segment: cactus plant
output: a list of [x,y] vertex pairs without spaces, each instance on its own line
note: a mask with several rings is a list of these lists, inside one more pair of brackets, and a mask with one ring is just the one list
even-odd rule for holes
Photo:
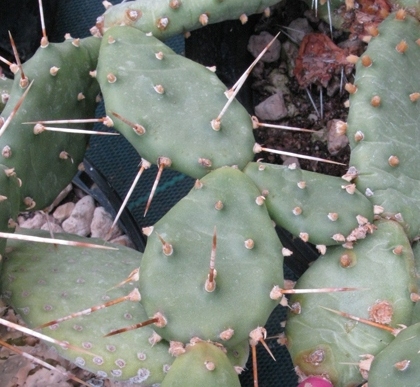
[[265,197],[265,201],[271,217],[279,225],[287,229],[294,235],[314,244],[327,246],[337,244],[352,243],[365,237],[369,224],[373,219],[373,209],[368,199],[363,196],[355,187],[355,185],[338,177],[334,177],[303,170],[293,165],[289,166],[273,165],[262,163],[249,163],[244,171],[256,184]]
[[[74,248],[69,246],[55,246],[17,241],[8,241],[9,248],[7,264],[1,280],[3,291],[9,298],[10,303],[19,311],[29,326],[35,328],[52,320],[66,316],[75,312],[103,304],[108,300],[126,296],[132,289],[129,285],[110,290],[138,266],[141,260],[141,253],[122,246],[113,246],[118,250],[101,250],[82,248],[75,254]],[[133,300],[85,315],[55,324],[42,330],[45,334],[58,340],[68,341],[72,344],[90,351],[95,356],[56,346],[61,355],[78,365],[102,377],[111,377],[116,380],[128,380],[149,385],[161,382],[172,362],[172,357],[168,352],[169,345],[162,342],[152,342],[154,334],[153,328],[147,327],[137,332],[129,332],[123,335],[106,338],[102,337],[120,325],[145,320],[147,316],[140,302]],[[87,238],[56,234],[56,237],[86,242]],[[28,235],[45,236],[50,233],[32,230]],[[103,244],[102,241],[89,238],[90,242]]]
[[[418,242],[414,242],[412,246],[415,261],[416,275],[418,279],[418,285],[420,285],[420,277],[419,273],[420,265],[420,245]],[[413,297],[416,297],[412,300],[416,301],[415,305],[414,306],[411,324],[414,324],[420,322],[420,304],[416,296]]]
[[410,244],[402,227],[393,221],[382,220],[375,224],[379,228],[367,238],[358,242],[353,249],[345,250],[340,246],[328,249],[327,253],[313,264],[298,281],[296,288],[317,288],[326,286],[333,287],[345,285],[359,287],[360,291],[343,294],[301,295],[292,295],[290,302],[292,309],[286,328],[289,350],[295,363],[303,374],[310,375],[325,375],[336,387],[356,385],[364,381],[357,368],[347,363],[358,363],[361,355],[368,354],[375,355],[394,339],[390,332],[352,321],[344,317],[334,314],[322,307],[341,311],[395,328],[400,324],[410,325],[413,303],[409,295],[418,290],[414,271],[414,259]]
[[418,19],[420,14],[420,9],[419,4],[417,1],[413,0],[390,0],[390,2],[394,7],[395,8],[402,9],[406,11]]
[[[168,323],[155,329],[161,336],[170,341],[188,342],[196,336],[202,339],[223,343],[227,348],[246,340],[252,330],[264,324],[277,303],[270,296],[270,291],[275,284],[282,286],[283,280],[281,246],[263,202],[259,202],[259,191],[248,177],[237,169],[226,167],[212,172],[197,182],[195,188],[154,225],[148,241],[141,265],[140,291],[144,296],[144,306],[150,317],[161,312]],[[255,310],[250,314],[249,309]]]
[[[420,83],[416,63],[420,60],[419,31],[420,26],[417,20],[404,12],[397,12],[389,16],[379,27],[379,34],[371,40],[366,51],[357,64],[353,93],[350,99],[351,108],[348,119],[348,134],[352,150],[351,152],[350,165],[355,167],[358,173],[356,181],[357,188],[369,198],[373,204],[384,208],[383,216],[394,218],[404,226],[411,240],[419,234],[420,227],[418,214],[420,189],[416,164],[419,111],[416,101],[419,95]],[[405,78],[403,74],[411,74]]]
[[419,373],[419,355],[420,323],[417,323],[405,329],[385,348],[381,352],[377,354],[373,360],[370,368],[368,382],[370,387],[385,387],[397,385],[403,387],[410,387],[414,386],[418,383]]
[[[36,121],[93,117],[96,106],[96,99],[100,88],[95,80],[88,73],[95,69],[99,51],[100,39],[92,37],[80,40],[69,37],[66,41],[59,43],[50,43],[45,47],[40,47],[34,56],[24,64],[16,76],[9,99],[2,113],[3,117],[10,117],[18,101],[27,88],[29,83],[33,82],[20,108],[13,117],[7,128],[3,125],[0,140],[1,157],[0,162],[10,168],[14,168],[22,182],[20,210],[35,209],[43,209],[49,205],[74,176],[86,150],[88,136],[44,131],[42,127],[34,127]],[[88,128],[90,124],[79,124],[78,128]],[[24,122],[35,122],[33,125],[25,125]]]
[[6,103],[9,98],[11,89],[13,84],[13,80],[12,79],[8,79],[5,75],[0,72],[0,115],[4,108]]
[[[390,15],[379,27],[379,33],[375,34],[357,65],[354,85],[347,85],[347,89],[351,93],[348,123],[348,134],[352,149],[350,163],[357,188],[369,198],[381,216],[398,221],[411,240],[418,235],[417,214],[417,174],[412,168],[413,162],[410,158],[415,157],[417,151],[407,152],[417,135],[417,126],[416,91],[410,91],[418,86],[417,75],[406,82],[402,81],[400,69],[404,68],[409,74],[417,74],[412,66],[417,60],[418,21],[402,10]],[[302,303],[302,316],[292,316],[289,321],[290,349],[296,363],[302,368],[304,373],[328,375],[336,386],[354,384],[362,381],[366,374],[360,375],[358,369],[344,363],[358,364],[358,356],[367,353],[374,355],[380,351],[383,343],[373,351],[368,351],[367,339],[353,355],[346,345],[342,344],[343,354],[327,345],[324,349],[325,340],[311,346],[310,341],[303,345],[297,338],[296,333],[303,327],[293,322],[302,319],[307,321]],[[349,269],[361,264],[361,259],[356,259],[359,250],[379,237],[380,229],[363,241],[359,241],[352,251],[338,253],[349,265]],[[331,323],[327,329],[333,329],[336,338],[343,332],[343,337],[352,336],[355,329],[349,319],[347,325],[334,329]],[[358,318],[365,313],[355,302],[345,307],[354,309],[351,315]],[[410,303],[415,283],[411,282],[409,288],[405,290],[405,303]],[[310,276],[311,269],[302,277],[300,286],[308,286],[307,280],[313,281],[317,276]],[[403,250],[410,254],[411,249],[406,239]],[[329,319],[338,317],[329,311],[323,318]],[[317,350],[325,352],[325,357],[316,358]],[[315,310],[315,314],[323,315],[328,310]],[[314,305],[320,304],[319,298],[310,303]],[[395,190],[389,187],[396,187],[396,181],[399,187]],[[339,317],[343,323],[345,314]],[[409,324],[411,320],[405,320],[404,324]],[[406,93],[408,104],[403,97]],[[394,238],[399,233],[392,232]],[[334,266],[330,265],[329,270],[333,270]],[[306,297],[302,297],[305,301],[309,305]],[[410,268],[407,273],[414,272]],[[311,330],[311,338],[315,336]],[[335,251],[331,250],[327,255]]]
[[[98,86],[88,73],[94,68],[101,43],[97,75],[109,117],[143,156],[162,167],[170,166],[198,178],[195,188],[152,228],[145,230],[149,235],[146,251],[140,264],[139,254],[123,249],[109,254],[85,251],[78,257],[64,247],[37,247],[8,242],[12,250],[1,278],[2,291],[31,326],[43,325],[49,320],[63,318],[55,329],[43,329],[51,335],[73,342],[99,355],[92,358],[58,347],[63,355],[99,375],[137,383],[239,385],[232,366],[243,367],[244,345],[253,329],[263,325],[277,302],[269,291],[283,286],[282,249],[269,216],[292,232],[319,245],[343,243],[346,250],[339,246],[330,247],[299,281],[298,288],[358,286],[360,290],[346,295],[293,295],[290,307],[297,315],[291,315],[287,328],[290,350],[301,373],[312,376],[304,384],[329,384],[318,375],[326,376],[337,386],[359,383],[364,379],[353,365],[363,353],[376,354],[392,341],[400,325],[414,321],[412,297],[418,293],[410,241],[418,237],[418,184],[416,162],[418,76],[404,77],[401,73],[415,74],[418,58],[418,21],[401,9],[384,21],[357,65],[355,84],[346,86],[352,93],[348,129],[352,148],[351,169],[346,176],[351,182],[293,169],[249,162],[253,159],[252,119],[234,99],[221,120],[216,119],[226,105],[225,88],[209,70],[177,56],[158,39],[223,18],[259,11],[274,2],[207,2],[204,6],[178,2],[143,2],[140,11],[136,0],[110,8],[98,23],[104,35],[102,42],[96,38],[69,41],[40,48],[36,56],[25,65],[13,85],[11,97],[2,114],[12,119],[0,137],[3,170],[15,169],[23,184],[20,190],[17,177],[0,179],[0,194],[11,199],[0,203],[2,227],[14,216],[18,195],[27,202],[21,208],[42,208],[50,204],[60,187],[70,179],[85,149],[86,139],[70,140],[66,169],[53,168],[49,148],[63,140],[62,134],[44,143],[47,133],[36,135],[21,122],[92,116]],[[68,321],[63,317],[78,311],[82,297],[88,309],[100,303],[101,295],[127,274],[126,259],[141,269],[139,286],[143,302],[115,306]],[[385,317],[388,333],[361,324],[360,318],[369,317]],[[32,179],[26,155],[36,153],[30,164],[42,165],[33,169],[46,179]],[[25,87],[25,73],[34,82],[23,101],[21,86]],[[82,278],[81,268],[95,268],[95,280]],[[58,60],[62,52],[66,59],[59,65],[49,60],[53,50]],[[343,310],[360,319],[358,324],[346,319]],[[176,348],[182,353],[174,360],[166,351]],[[374,213],[394,220],[381,220],[372,225]],[[31,261],[24,257],[39,249],[40,255]],[[47,269],[59,268],[47,279],[42,277]],[[42,93],[53,86],[64,94]],[[149,336],[162,341],[150,349]],[[86,86],[85,99],[73,98]],[[197,379],[184,381],[185,369]],[[124,296],[122,289],[113,289],[109,294]],[[129,315],[135,324],[137,331],[127,326]],[[147,318],[156,325],[143,327]],[[313,218],[306,215],[317,205]],[[173,369],[164,376],[173,360]],[[99,337],[97,331],[110,337]]]
[[159,39],[166,39],[172,36],[199,28],[210,23],[215,23],[225,20],[241,18],[242,22],[246,22],[247,15],[262,12],[270,6],[279,2],[276,0],[259,0],[249,1],[245,4],[240,1],[231,1],[227,2],[221,1],[201,1],[196,2],[176,0],[162,0],[156,1],[152,0],[143,1],[129,1],[110,7],[98,21],[97,26],[102,33],[109,28],[116,25],[128,25],[137,28],[146,33],[150,32]]
[[[14,231],[17,223],[17,217],[19,212],[20,182],[14,170],[0,164],[0,231],[5,232],[9,232]],[[0,239],[0,269],[2,263],[6,245],[6,239]]]
[[[108,30],[103,38],[97,72],[97,77],[104,95],[107,114],[113,119],[115,126],[130,142],[146,160],[155,163],[161,157],[165,157],[172,168],[196,178],[202,177],[210,170],[226,165],[237,165],[242,169],[254,156],[252,149],[254,142],[251,119],[246,110],[235,99],[219,124],[214,123],[227,101],[224,93],[226,88],[213,72],[205,67],[174,53],[170,48],[152,36],[148,36],[141,31],[131,27],[115,27]],[[195,111],[200,111],[202,114],[189,114]],[[185,148],[186,143],[195,144]],[[123,122],[120,117],[129,122]]]
[[220,385],[236,387],[240,386],[238,377],[232,365],[222,349],[209,342],[198,342],[187,346],[184,353],[179,355],[175,360],[161,386],[163,387],[188,386],[209,386]]

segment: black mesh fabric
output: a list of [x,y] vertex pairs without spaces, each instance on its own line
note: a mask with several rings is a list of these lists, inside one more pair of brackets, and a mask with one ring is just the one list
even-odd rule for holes
[[[138,170],[140,157],[128,142],[121,136],[117,137],[93,136],[86,156],[89,160],[101,173],[122,199],[125,195]],[[143,216],[145,205],[156,174],[156,167],[152,167],[144,173],[128,204],[128,208],[141,227],[154,224],[161,217],[181,198],[187,194],[193,184],[193,179],[173,171],[165,170],[150,209],[146,217]],[[62,41],[65,33],[69,33],[74,37],[84,37],[89,36],[89,29],[93,26],[98,15],[102,14],[104,10],[101,1],[83,0],[60,1],[54,31],[49,32],[50,40],[55,41]],[[287,350],[284,346],[280,346],[275,338],[266,340],[277,361],[274,361],[260,344],[257,348],[259,387],[296,387],[297,379]],[[273,313],[267,324],[268,336],[275,336],[282,332],[280,322],[284,320],[286,312],[285,308],[279,306]],[[240,377],[241,385],[247,387],[254,386],[251,361],[247,363],[247,367]],[[183,37],[176,37],[167,42],[177,53],[184,53],[184,42]],[[292,271],[286,267],[286,277],[290,279],[296,279]],[[98,117],[104,115],[104,106],[100,105],[97,112]],[[114,4],[120,2],[113,0]]]

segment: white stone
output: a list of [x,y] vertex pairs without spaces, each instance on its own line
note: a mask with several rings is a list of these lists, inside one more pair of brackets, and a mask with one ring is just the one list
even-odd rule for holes
[[99,238],[104,239],[113,239],[117,237],[122,234],[121,230],[119,228],[117,224],[112,231],[112,233],[108,236],[110,230],[113,222],[112,216],[106,211],[104,207],[97,207],[94,212],[93,219],[91,225],[91,237]]
[[69,218],[75,206],[75,203],[71,202],[67,202],[57,207],[53,214],[53,217],[60,223]]
[[127,247],[134,248],[136,247],[127,235],[122,235],[112,240],[109,242],[122,245]]
[[62,227],[58,224],[50,222],[48,225],[48,223],[44,223],[41,227],[41,230],[50,231],[54,234],[61,233],[65,232],[64,231]]
[[61,224],[65,232],[82,236],[87,236],[91,233],[90,226],[93,218],[93,214],[95,209],[95,205],[94,200],[90,195],[85,196],[77,202],[71,214],[72,215]]
[[20,227],[28,229],[40,229],[41,227],[46,221],[45,215],[43,213],[37,212],[33,217],[26,220],[20,224]]
[[[264,31],[257,35],[252,35],[249,40],[247,48],[250,53],[256,58],[270,42],[275,37],[268,32]],[[280,57],[281,45],[280,40],[276,39],[269,48],[266,53],[262,56],[261,61],[268,63],[277,61]]]
[[26,220],[25,217],[23,215],[19,215],[17,218],[17,221],[20,227]]
[[50,209],[52,209],[56,207],[59,203],[63,201],[72,190],[73,189],[73,185],[70,183],[62,190],[53,202],[50,207]]
[[346,134],[341,134],[337,132],[337,126],[341,124],[342,121],[335,119],[328,121],[327,126],[328,131],[327,142],[328,150],[331,155],[337,155],[347,146],[349,142],[348,138]]

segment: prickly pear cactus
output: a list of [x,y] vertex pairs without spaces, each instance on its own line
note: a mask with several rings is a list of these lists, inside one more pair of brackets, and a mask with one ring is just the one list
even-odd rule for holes
[[217,385],[229,387],[240,387],[239,378],[228,358],[222,349],[209,342],[199,342],[187,346],[185,353],[178,356],[175,360],[163,382],[160,387],[194,387],[199,386],[208,387],[212,387]]
[[[194,337],[221,343],[226,347],[231,347],[247,339],[250,332],[259,326],[263,326],[277,303],[269,297],[274,284],[283,287],[282,248],[257,188],[247,176],[237,169],[226,167],[212,172],[197,182],[195,187],[160,220],[154,226],[149,237],[141,265],[140,288],[145,308],[150,317],[160,313],[167,322],[154,328],[166,340],[187,343]],[[216,256],[213,261],[214,281],[209,281],[213,250]]]
[[[14,170],[0,164],[0,231],[5,232],[13,232],[17,223],[17,218],[19,211],[20,185],[20,180],[18,179]],[[6,239],[0,238],[0,268],[2,263],[6,245]]]
[[369,200],[364,197],[352,184],[338,177],[329,176],[303,170],[294,166],[271,165],[264,163],[249,163],[244,171],[256,184],[264,196],[268,211],[273,220],[296,236],[317,245],[327,245],[352,243],[365,237],[373,218],[373,208]]
[[13,84],[13,80],[6,77],[0,72],[0,115],[6,104],[9,98],[11,89]]
[[[0,281],[3,295],[31,328],[85,309],[102,304],[109,300],[128,295],[133,289],[132,283],[119,288],[111,289],[125,278],[133,269],[137,268],[141,260],[141,253],[119,245],[113,245],[119,250],[104,250],[63,246],[57,246],[28,242],[20,242],[9,240],[8,245],[7,261]],[[108,377],[115,380],[129,380],[136,385],[147,386],[161,382],[174,358],[168,353],[169,344],[159,341],[152,328],[148,327],[105,338],[103,336],[112,330],[146,320],[147,316],[141,304],[136,301],[127,301],[116,305],[42,329],[42,333],[59,340],[68,342],[94,354],[94,356],[71,349],[56,348],[62,356],[83,368],[95,373],[101,377]],[[100,244],[105,242],[57,233],[55,237]],[[49,236],[48,233],[30,231],[39,236]]]
[[292,311],[289,315],[286,327],[288,346],[294,363],[303,374],[327,376],[336,387],[356,386],[362,382],[363,378],[357,366],[361,356],[366,354],[375,355],[395,339],[391,333],[350,319],[327,310],[324,307],[343,312],[397,329],[399,324],[409,325],[413,308],[413,303],[410,298],[411,293],[418,291],[414,271],[414,258],[409,242],[401,226],[394,221],[382,220],[376,223],[378,229],[371,235],[357,243],[352,250],[335,247],[328,248],[326,255],[314,262],[298,281],[296,288],[310,289],[348,286],[361,289],[357,291],[341,293],[293,295],[290,300]]
[[250,350],[249,339],[247,339],[242,342],[230,348],[225,348],[227,356],[233,366],[239,375],[243,370],[244,370],[250,354]]
[[[412,246],[415,261],[415,265],[417,282],[420,290],[420,244],[417,240]],[[412,319],[411,324],[414,324],[420,322],[420,294],[416,296],[417,295],[413,294],[413,301],[415,301],[415,306],[414,304]]]
[[226,1],[159,0],[139,0],[124,2],[110,7],[98,21],[97,26],[102,32],[115,25],[128,25],[137,28],[146,33],[151,33],[159,39],[166,39],[172,36],[196,29],[208,24],[215,23],[225,20],[241,18],[244,23],[246,20],[246,16],[251,14],[263,12],[266,8],[279,2],[279,0],[250,0],[246,2],[234,0]]
[[[99,50],[100,39],[91,37],[82,40],[70,38],[61,43],[51,43],[46,47],[40,47],[32,58],[22,66],[26,79],[22,80],[20,71],[16,74],[10,97],[2,114],[5,119],[9,117],[23,93],[29,91],[21,106],[0,138],[0,163],[15,169],[22,182],[21,210],[34,209],[42,209],[50,205],[57,195],[71,180],[77,171],[78,165],[83,159],[87,144],[88,135],[72,134],[44,131],[35,131],[34,125],[25,125],[24,122],[46,120],[90,118],[94,117],[97,96],[100,88],[95,80],[88,73],[95,69]],[[91,125],[75,124],[69,127],[87,128]],[[31,89],[27,89],[32,81]]]
[[419,20],[420,12],[420,5],[418,1],[416,0],[392,0],[388,1],[395,7],[393,8],[400,8],[405,10],[412,15],[418,18]]
[[[153,163],[162,157],[167,159],[172,168],[196,178],[202,177],[210,170],[227,165],[237,165],[242,168],[254,158],[252,149],[254,141],[250,116],[238,101],[234,100],[216,128],[212,123],[218,116],[227,101],[224,92],[226,88],[213,72],[203,66],[176,54],[172,50],[155,38],[131,27],[114,27],[105,34],[101,48],[97,72],[97,77],[104,96],[107,113],[114,121],[115,126],[128,140],[144,158]],[[129,122],[127,123],[116,117],[115,113]]]
[[350,98],[350,109],[348,119],[348,134],[352,150],[349,164],[357,169],[358,175],[356,180],[357,188],[369,198],[373,204],[384,207],[383,216],[397,220],[405,229],[411,240],[420,234],[420,181],[418,177],[419,150],[420,90],[420,77],[418,69],[420,58],[419,21],[404,12],[398,12],[392,14],[379,25],[379,34],[371,39],[367,49],[357,64],[353,93]]
[[398,335],[388,346],[375,356],[370,368],[368,380],[369,387],[392,387],[396,386],[405,387],[412,387],[417,385],[420,377],[420,358],[419,354],[420,342],[420,322],[401,331]]

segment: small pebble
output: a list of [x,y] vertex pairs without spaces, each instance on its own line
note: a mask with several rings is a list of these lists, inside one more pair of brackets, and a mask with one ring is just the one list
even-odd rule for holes
[[255,114],[262,120],[273,121],[281,119],[287,116],[288,112],[284,101],[283,94],[279,91],[266,99],[259,104],[255,108]]
[[[272,40],[275,37],[268,32],[264,31],[257,35],[252,35],[249,40],[248,46],[247,47],[249,52],[256,58],[262,51]],[[266,53],[262,56],[261,61],[264,62],[269,63],[277,61],[280,57],[281,45],[280,40],[276,39],[269,48]]]
[[87,195],[81,199],[77,202],[71,214],[72,215],[61,224],[65,232],[72,234],[76,234],[82,236],[88,236],[91,232],[90,226],[93,218],[93,214],[95,209],[95,205],[94,200],[91,196]]

